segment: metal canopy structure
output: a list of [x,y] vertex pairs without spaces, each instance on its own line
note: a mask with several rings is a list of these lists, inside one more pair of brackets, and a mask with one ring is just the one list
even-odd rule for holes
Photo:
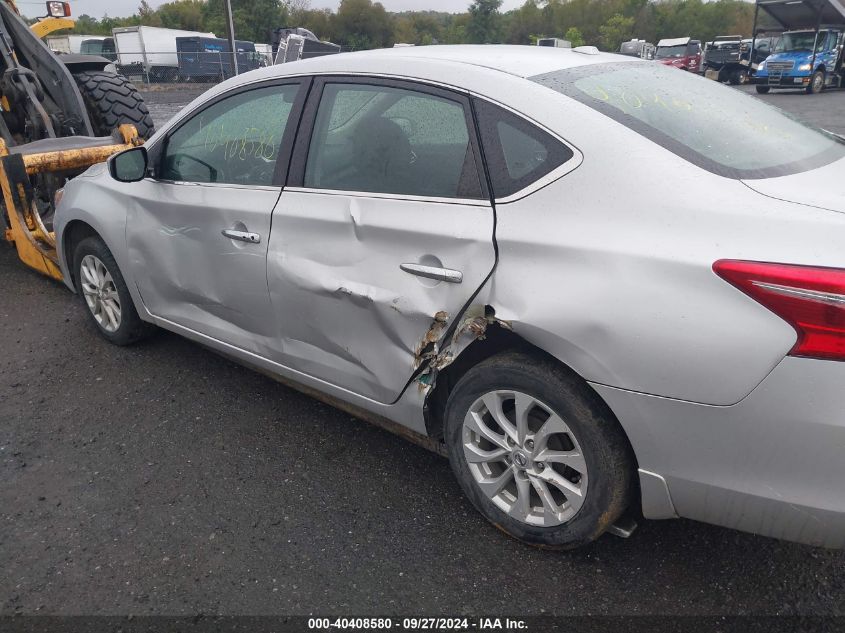
[[815,29],[819,24],[834,25],[845,25],[845,0],[758,0],[757,7],[769,15],[785,29]]

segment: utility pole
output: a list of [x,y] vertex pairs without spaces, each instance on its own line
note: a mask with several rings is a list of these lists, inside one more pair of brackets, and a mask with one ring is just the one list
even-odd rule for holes
[[234,76],[235,75],[239,74],[237,55],[231,5],[231,0],[225,0],[224,5],[225,16],[227,33],[227,37],[232,55]]

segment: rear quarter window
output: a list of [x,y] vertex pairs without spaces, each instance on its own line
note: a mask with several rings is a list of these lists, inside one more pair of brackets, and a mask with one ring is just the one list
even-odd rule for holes
[[495,198],[505,198],[525,189],[573,158],[573,151],[563,143],[535,125],[505,109],[477,98],[474,104],[479,125],[481,139]]

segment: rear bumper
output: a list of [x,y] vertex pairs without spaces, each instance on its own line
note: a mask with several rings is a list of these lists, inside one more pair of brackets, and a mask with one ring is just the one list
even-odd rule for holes
[[663,476],[673,507],[680,516],[754,533],[818,546],[845,548],[845,363],[793,358],[785,358],[746,399],[733,406],[716,407],[656,397],[593,385],[614,411],[631,439],[641,469]]

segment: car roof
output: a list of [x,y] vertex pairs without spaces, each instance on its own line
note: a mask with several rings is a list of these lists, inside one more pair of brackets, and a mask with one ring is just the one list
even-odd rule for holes
[[432,45],[381,49],[322,56],[273,66],[246,74],[256,78],[256,73],[264,74],[264,78],[294,74],[360,72],[364,66],[368,72],[398,74],[388,69],[401,67],[405,62],[412,64],[417,71],[428,66],[434,72],[442,72],[444,65],[453,65],[464,71],[475,69],[498,72],[521,78],[543,74],[552,71],[599,63],[618,62],[624,58],[614,53],[597,53],[587,50],[519,45]]

